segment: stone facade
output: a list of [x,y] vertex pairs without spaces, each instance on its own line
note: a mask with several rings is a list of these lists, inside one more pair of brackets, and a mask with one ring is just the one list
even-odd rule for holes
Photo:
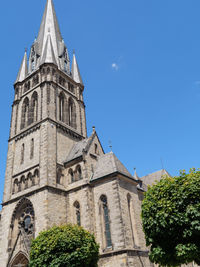
[[141,203],[144,191],[137,176],[132,176],[112,152],[105,154],[94,127],[91,136],[87,137],[85,110],[83,95],[84,88],[75,55],[73,55],[72,67],[70,72],[68,51],[61,37],[53,5],[52,0],[47,0],[46,8],[38,37],[32,46],[28,66],[26,52],[15,84],[15,97],[12,108],[10,135],[8,145],[7,163],[3,201],[0,224],[0,267],[10,267],[20,264],[26,266],[29,258],[30,240],[44,230],[52,226],[68,223],[79,224],[94,234],[100,246],[100,257],[99,266],[104,267],[130,266],[139,267],[148,267],[153,266],[149,261],[140,219]]

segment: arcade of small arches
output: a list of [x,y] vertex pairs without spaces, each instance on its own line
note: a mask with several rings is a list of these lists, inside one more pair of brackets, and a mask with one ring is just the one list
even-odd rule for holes
[[27,189],[31,187],[39,184],[39,170],[37,169],[35,169],[33,173],[29,172],[26,176],[24,175],[23,175],[19,178],[15,178],[13,182],[12,190],[12,194],[14,194],[22,191]]
[[[69,178],[68,182],[69,184],[83,179],[82,170],[80,165],[79,164],[75,167],[74,171],[72,168],[69,169],[68,174],[68,180]],[[63,170],[60,166],[57,170],[57,184],[64,185],[65,185]]]

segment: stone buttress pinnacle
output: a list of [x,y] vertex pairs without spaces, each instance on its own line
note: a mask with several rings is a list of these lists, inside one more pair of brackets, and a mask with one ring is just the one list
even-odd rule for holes
[[80,72],[76,58],[75,53],[73,53],[72,69],[71,71],[72,73],[72,77],[76,83],[82,84],[83,86],[83,82],[81,77]]
[[26,77],[28,72],[27,59],[27,53],[26,50],[23,58],[23,59],[21,63],[20,69],[18,73],[17,78],[15,82],[15,83],[20,82],[22,82]]

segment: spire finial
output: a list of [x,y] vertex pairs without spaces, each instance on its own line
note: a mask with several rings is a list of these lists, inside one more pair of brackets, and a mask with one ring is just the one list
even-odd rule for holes
[[75,49],[73,49],[73,55],[75,55]]

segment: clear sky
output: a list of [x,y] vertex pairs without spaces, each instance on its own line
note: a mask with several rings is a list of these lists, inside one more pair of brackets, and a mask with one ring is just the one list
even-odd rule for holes
[[[108,140],[112,141],[113,151],[131,173],[136,166],[139,177],[162,168],[161,157],[165,169],[172,175],[177,175],[180,169],[188,169],[192,167],[200,168],[200,4],[199,0],[98,0],[54,0],[55,7],[62,34],[71,56],[74,48],[75,50],[85,87],[85,92],[84,96],[86,105],[88,134],[90,134],[94,124],[106,153],[110,150]],[[30,52],[30,47],[38,32],[46,0],[1,1],[0,18],[0,85],[1,89],[0,106],[0,120],[1,124],[0,139],[0,198],[2,198],[8,139],[13,97],[13,86],[26,46]]]

